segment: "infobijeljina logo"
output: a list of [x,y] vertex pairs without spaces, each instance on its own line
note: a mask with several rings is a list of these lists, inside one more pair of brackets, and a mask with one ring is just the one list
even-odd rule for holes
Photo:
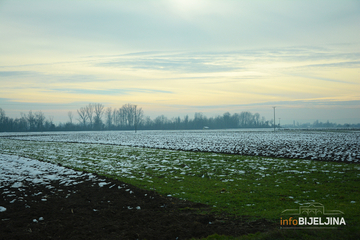
[[342,226],[347,225],[344,216],[343,218],[344,213],[339,210],[325,210],[325,206],[320,203],[315,202],[311,203],[307,203],[299,207],[299,209],[287,209],[282,212],[280,220],[280,228],[283,229],[337,229],[338,226]]

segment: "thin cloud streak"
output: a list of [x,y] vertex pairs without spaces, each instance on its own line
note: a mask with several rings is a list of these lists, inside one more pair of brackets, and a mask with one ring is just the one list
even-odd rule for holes
[[164,93],[171,94],[174,92],[161,90],[151,89],[145,89],[137,88],[127,89],[123,88],[125,89],[109,89],[105,90],[97,89],[50,89],[53,91],[63,92],[79,94],[88,94],[107,95],[117,95],[121,94],[122,95],[126,95],[134,93]]
[[241,104],[236,104],[214,105],[167,105],[165,106],[176,108],[188,108],[200,110],[203,109],[219,109],[234,108],[249,107],[254,106],[252,107],[263,106],[267,107],[278,106],[285,106],[289,108],[295,107],[294,108],[310,106],[335,106],[339,107],[346,106],[355,106],[359,107],[360,105],[360,100],[348,101],[344,101],[330,100],[326,101],[322,100],[296,100],[294,101],[286,101],[264,102],[259,103]]
[[347,84],[351,84],[358,85],[359,83],[352,82],[340,80],[333,79],[327,78],[318,77],[305,75],[295,74],[287,74],[288,76],[292,76],[304,78],[311,79],[319,80],[329,82],[342,83]]

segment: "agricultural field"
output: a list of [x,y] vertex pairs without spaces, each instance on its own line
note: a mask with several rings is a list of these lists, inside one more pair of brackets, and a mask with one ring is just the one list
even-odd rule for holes
[[109,144],[127,146],[164,149],[207,152],[225,153],[254,156],[281,157],[286,158],[332,161],[360,163],[360,131],[298,131],[294,130],[273,132],[268,129],[261,129],[256,131],[232,130],[164,131],[141,131],[136,133],[127,131],[79,132],[69,132],[61,134],[45,134],[14,136],[9,135],[8,138],[36,141],[45,141],[50,142],[54,141],[67,142]]
[[[128,132],[100,132],[17,135],[0,137],[0,153],[3,158],[24,158],[59,165],[80,171],[79,176],[88,179],[91,174],[101,175],[94,186],[108,189],[114,183],[108,184],[101,177],[128,184],[144,191],[143,196],[157,193],[171,202],[184,201],[207,205],[206,210],[199,207],[181,205],[180,211],[184,212],[196,210],[198,214],[210,214],[206,223],[199,221],[212,229],[225,221],[221,216],[228,214],[227,219],[234,219],[232,223],[239,231],[215,233],[235,236],[239,239],[280,239],[284,238],[307,239],[327,238],[332,239],[346,238],[351,239],[359,238],[360,209],[359,204],[360,189],[359,140],[360,134],[356,132],[267,132],[225,131],[150,131],[134,133]],[[282,230],[279,222],[285,209],[296,209],[309,203],[320,203],[328,209],[342,211],[347,224],[334,229]],[[21,187],[25,180],[12,181],[8,175],[2,179],[1,188],[4,200],[18,202],[12,191],[12,186]],[[147,207],[140,204],[125,205],[131,211]],[[246,223],[256,230],[252,232],[234,223]],[[140,191],[125,186],[121,191],[134,192]],[[33,174],[33,178],[42,179],[41,174]],[[117,191],[124,185],[119,184],[112,190]],[[167,205],[160,201],[158,208],[163,208]],[[214,235],[215,239],[233,239]],[[50,175],[56,180],[54,169]],[[155,239],[144,233],[147,239]],[[188,237],[178,235],[180,240]],[[16,164],[20,170],[23,164]],[[199,238],[207,235],[191,236]],[[77,175],[72,173],[71,178]]]

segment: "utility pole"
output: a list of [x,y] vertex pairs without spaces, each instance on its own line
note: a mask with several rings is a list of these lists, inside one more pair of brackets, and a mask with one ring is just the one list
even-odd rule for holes
[[274,133],[275,131],[275,125],[276,127],[275,122],[275,109],[276,107],[275,106],[273,107],[274,111]]
[[137,105],[135,105],[135,121],[134,125],[135,129],[135,134],[137,131],[137,116],[136,109]]

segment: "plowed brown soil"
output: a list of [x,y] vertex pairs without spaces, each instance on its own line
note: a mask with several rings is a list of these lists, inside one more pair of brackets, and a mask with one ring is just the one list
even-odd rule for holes
[[85,178],[83,182],[69,186],[65,186],[58,181],[54,181],[49,185],[30,185],[25,182],[21,188],[13,189],[16,196],[7,196],[5,187],[1,188],[0,206],[6,207],[6,211],[0,213],[0,239],[118,239],[182,239],[199,238],[214,234],[239,236],[260,231],[265,231],[275,228],[275,224],[264,220],[250,221],[245,217],[236,218],[220,214],[210,213],[210,206],[169,197],[164,197],[153,191],[143,190],[116,180],[106,179],[107,185],[100,187],[98,182]]

